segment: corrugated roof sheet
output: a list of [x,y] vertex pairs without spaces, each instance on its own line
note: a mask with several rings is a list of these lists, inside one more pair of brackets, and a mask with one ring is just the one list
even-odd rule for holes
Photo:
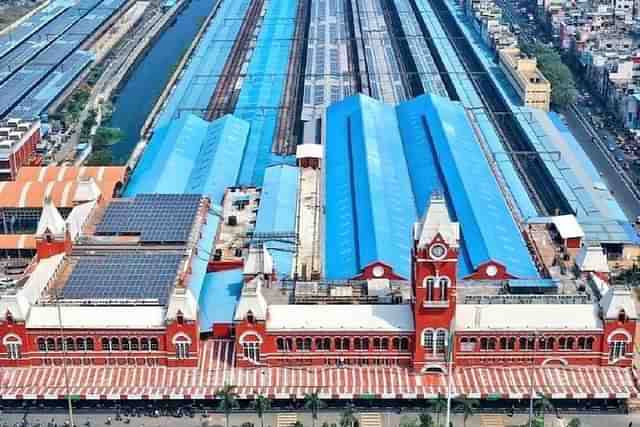
[[214,323],[232,323],[234,312],[242,290],[242,269],[236,269],[234,270],[223,271],[206,274],[200,295],[199,302],[199,327],[201,332],[206,332],[211,331]]
[[235,185],[242,158],[242,152],[246,143],[249,126],[245,121],[228,115],[213,122],[208,122],[192,114],[187,114],[156,130],[133,174],[125,192],[128,197],[143,193],[186,193],[203,194],[209,196],[214,203],[221,203],[225,188]]
[[[270,166],[265,170],[260,202],[255,228],[255,233],[294,233],[296,229],[297,199],[299,182],[299,169],[293,166],[285,165]],[[265,246],[270,252],[274,261],[278,277],[290,277],[292,270],[295,247],[291,244],[281,241],[266,241]]]
[[353,278],[367,265],[376,261],[381,261],[392,267],[396,273],[406,278],[410,278],[410,257],[412,242],[412,227],[417,218],[414,200],[394,108],[363,95],[355,95],[331,106],[327,111],[325,164],[329,165],[326,170],[326,207],[325,276],[330,279]]
[[325,275],[331,279],[354,277],[370,262],[381,261],[391,266],[398,275],[409,277],[412,236],[411,228],[419,214],[423,214],[430,195],[435,190],[443,190],[462,231],[460,272],[466,276],[481,264],[491,260],[505,265],[509,273],[519,278],[537,278],[538,274],[528,250],[481,149],[462,105],[434,95],[425,95],[399,105],[396,109],[362,95],[356,95],[331,106],[327,112],[326,137],[326,202]]

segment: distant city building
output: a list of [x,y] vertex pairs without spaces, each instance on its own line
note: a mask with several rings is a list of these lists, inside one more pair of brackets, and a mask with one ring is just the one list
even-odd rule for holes
[[552,89],[550,83],[538,69],[536,58],[524,56],[516,46],[515,48],[504,48],[499,50],[500,65],[512,85],[516,90],[522,102],[527,106],[540,109],[548,112],[550,109],[551,93]]
[[38,156],[36,153],[36,147],[41,140],[40,121],[25,121],[18,119],[8,119],[0,122],[0,181],[13,180],[16,176],[19,169],[23,166],[38,163]]

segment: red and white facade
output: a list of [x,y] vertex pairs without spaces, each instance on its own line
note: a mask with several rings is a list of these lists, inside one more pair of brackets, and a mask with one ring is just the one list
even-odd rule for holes
[[[415,243],[413,255],[412,300],[411,304],[349,305],[269,305],[261,295],[263,280],[259,276],[249,278],[236,312],[236,362],[239,367],[284,366],[350,366],[391,365],[409,367],[418,372],[448,370],[448,353],[452,353],[453,367],[554,365],[563,366],[631,366],[634,334],[637,316],[631,291],[609,287],[599,301],[580,304],[544,303],[518,304],[509,303],[467,304],[457,302],[456,272],[458,259],[459,225],[451,221],[443,199],[436,195],[432,200],[425,219],[415,227]],[[372,265],[381,270],[385,265]]]
[[9,119],[0,123],[0,180],[13,180],[17,175],[18,171],[22,166],[26,166],[36,162],[36,146],[41,141],[40,123],[23,121],[16,119]]

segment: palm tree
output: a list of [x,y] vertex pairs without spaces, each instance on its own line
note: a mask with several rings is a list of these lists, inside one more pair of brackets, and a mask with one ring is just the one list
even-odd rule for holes
[[318,417],[318,413],[320,409],[326,408],[326,403],[320,399],[318,390],[310,393],[306,393],[304,396],[305,403],[304,404],[305,409],[309,410],[312,415],[312,419],[313,427],[315,427]]
[[426,412],[422,412],[418,417],[419,421],[419,427],[433,427],[433,420],[431,416],[431,415]]
[[237,395],[234,391],[234,386],[227,384],[221,389],[216,392],[215,396],[221,400],[218,405],[218,409],[224,412],[226,421],[226,427],[229,427],[229,417],[231,412],[235,409],[239,407],[237,399]]
[[446,410],[447,406],[447,401],[443,396],[439,394],[438,396],[430,405],[432,409],[436,414],[436,425],[440,427],[440,421],[439,423],[440,415],[441,413]]
[[475,411],[480,405],[479,401],[475,399],[462,398],[456,399],[456,403],[463,413],[463,426],[466,427],[466,423],[469,417],[473,416],[475,413]]
[[304,427],[301,421],[297,420],[292,426],[293,427]]
[[352,403],[347,403],[341,413],[340,422],[340,427],[353,427],[356,422],[358,421],[356,416],[355,407]]
[[271,407],[271,400],[263,395],[258,395],[255,399],[251,404],[251,407],[255,410],[258,417],[260,419],[261,427],[264,427],[263,416],[265,411],[269,410]]
[[567,427],[581,427],[582,424],[579,418],[572,418],[567,425]]
[[538,394],[538,398],[534,404],[535,413],[539,416],[544,417],[545,412],[549,411],[554,411],[555,407],[548,397],[542,394]]

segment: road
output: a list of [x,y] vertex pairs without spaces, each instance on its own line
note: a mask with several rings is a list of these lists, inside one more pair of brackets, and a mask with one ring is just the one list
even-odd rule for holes
[[[180,427],[225,426],[225,420],[222,414],[197,415],[192,418],[188,417],[137,417],[129,418],[128,425],[121,421],[115,421],[115,414],[97,413],[82,413],[75,414],[74,419],[77,426],[86,426],[88,420],[91,426],[106,426],[107,416],[112,419],[111,427]],[[622,415],[610,415],[580,415],[581,427],[628,427],[630,422],[637,427],[640,423],[640,414]],[[517,415],[513,416],[484,414],[471,416],[465,423],[462,415],[456,413],[452,418],[453,427],[481,427],[483,418],[496,418],[503,421],[505,426],[525,424],[529,418],[525,415]],[[404,412],[400,415],[394,410],[380,411],[380,427],[396,427],[408,419],[415,419],[419,414],[415,412]],[[32,426],[41,423],[42,427],[47,427],[50,422],[62,427],[68,418],[58,413],[44,413],[28,414],[26,419]],[[255,414],[245,412],[230,415],[229,427],[236,427],[241,426],[245,423],[251,423],[256,426],[260,426],[261,422]],[[320,427],[325,423],[339,425],[340,412],[326,410],[320,412],[315,425]],[[565,426],[574,415],[566,415],[559,418],[554,415],[545,416],[545,426]],[[11,426],[22,421],[24,414],[17,413],[0,415],[0,424],[5,423]],[[287,416],[293,414],[305,426],[312,426],[314,423],[309,413],[293,412],[287,412]],[[277,413],[271,412],[264,414],[263,422],[265,427],[277,426]],[[444,424],[444,413],[440,417],[440,423]],[[362,414],[356,412],[356,416],[360,418]],[[432,414],[435,423],[437,416]]]

